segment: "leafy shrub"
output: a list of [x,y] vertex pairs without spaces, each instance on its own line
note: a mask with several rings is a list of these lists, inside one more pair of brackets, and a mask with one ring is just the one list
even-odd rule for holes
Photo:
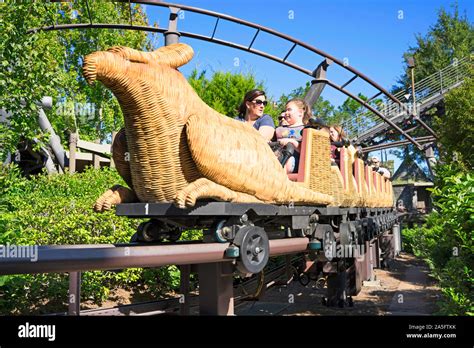
[[[107,168],[100,170],[89,169],[84,172],[71,175],[40,175],[30,180],[21,177],[18,168],[14,166],[0,167],[0,244],[23,245],[76,244],[103,244],[128,242],[141,220],[118,217],[113,212],[95,213],[91,209],[95,200],[108,188],[123,181],[115,170]],[[30,313],[42,310],[55,311],[66,309],[68,278],[65,274],[38,274],[34,275],[12,275],[0,277],[0,313]],[[145,287],[154,294],[179,287],[179,271],[174,265],[157,269],[127,269],[120,272],[101,271],[83,272],[81,294],[82,301],[89,300],[99,304],[106,299],[111,289],[115,287]],[[196,238],[197,233],[187,232],[186,238]]]
[[474,177],[472,172],[463,172],[456,164],[438,166],[435,187],[432,191],[435,209],[428,217],[426,222],[420,229],[409,229],[402,231],[407,250],[426,260],[433,271],[434,276],[438,279],[445,298],[441,304],[441,314],[474,315],[473,305],[474,299],[473,285],[474,281],[473,273],[474,257],[473,233],[474,227]]

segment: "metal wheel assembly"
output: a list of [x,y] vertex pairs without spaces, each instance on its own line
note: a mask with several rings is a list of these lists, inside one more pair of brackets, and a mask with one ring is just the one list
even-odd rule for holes
[[268,262],[269,256],[269,242],[268,237],[263,228],[255,226],[245,226],[240,228],[236,235],[233,242],[240,250],[240,254],[237,263],[237,269],[243,273],[251,273],[253,274],[261,272]]
[[181,236],[182,232],[180,228],[169,225],[161,221],[153,219],[142,223],[138,226],[137,231],[132,237],[131,242],[150,242],[168,240],[174,242],[178,240]]
[[228,232],[227,230],[231,228],[227,226],[225,226],[227,221],[225,220],[220,220],[215,226],[212,231],[213,235],[212,235],[214,240],[220,243],[224,243],[228,242]]
[[151,242],[155,240],[156,236],[154,234],[153,221],[151,220],[149,221],[143,222],[138,226],[137,231],[137,241],[147,242]]
[[340,243],[345,246],[353,244],[354,239],[351,227],[349,223],[341,223],[339,227],[340,239]]
[[333,259],[335,257],[336,253],[336,242],[334,234],[334,232],[329,228],[324,232],[323,241],[323,248],[325,256],[329,261]]
[[303,274],[299,275],[299,280],[298,278],[299,283],[303,286],[307,286],[310,282],[310,276],[306,273],[301,273]]

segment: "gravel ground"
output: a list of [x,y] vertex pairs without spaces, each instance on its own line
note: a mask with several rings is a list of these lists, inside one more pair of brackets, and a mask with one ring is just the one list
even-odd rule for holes
[[235,309],[236,315],[292,315],[301,316],[324,315],[432,315],[437,311],[436,302],[440,295],[440,290],[436,287],[433,279],[429,277],[429,269],[423,262],[408,254],[402,253],[396,259],[392,261],[388,270],[374,269],[376,281],[368,286],[363,286],[361,292],[353,298],[354,306],[341,308],[327,307],[321,303],[326,290],[317,288],[314,281],[304,287],[298,282],[293,282],[284,286],[276,286],[267,290],[259,301],[245,303]]

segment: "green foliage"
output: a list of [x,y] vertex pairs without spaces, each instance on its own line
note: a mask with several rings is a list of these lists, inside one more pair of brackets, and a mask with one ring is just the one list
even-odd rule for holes
[[[439,9],[437,21],[428,31],[424,36],[420,34],[416,35],[416,45],[408,49],[404,54],[404,64],[408,57],[414,56],[415,64],[414,73],[415,81],[419,81],[437,72],[458,60],[470,55],[474,50],[474,27],[465,14],[463,15],[459,14],[457,3],[453,3],[451,12],[443,8]],[[414,160],[419,163],[424,160],[423,152],[417,149],[414,145],[410,144],[402,151],[390,151],[400,158],[410,157]],[[398,80],[398,84],[391,89],[393,93],[411,88],[411,69],[406,66],[403,74]],[[446,131],[454,134],[459,131],[458,127],[448,129],[443,125],[444,121],[439,123],[437,131]],[[423,135],[423,128],[412,131],[411,136],[415,137]],[[398,140],[399,136],[395,133],[395,137],[391,140]],[[435,113],[435,110],[429,110],[425,112]],[[433,126],[428,118],[428,125]]]
[[434,201],[435,211],[429,215],[426,223],[419,229],[403,229],[404,244],[407,251],[412,251],[416,256],[424,258],[432,269],[435,276],[438,280],[445,296],[440,308],[443,314],[473,315],[474,297],[473,287],[474,279],[473,271],[474,261],[474,248],[472,231],[474,230],[474,177],[472,172],[464,172],[454,165],[446,165],[437,168],[437,181],[432,193]]
[[474,68],[470,70],[470,78],[466,79],[461,86],[449,92],[445,98],[445,106],[446,112],[444,116],[435,119],[435,125],[445,162],[450,163],[454,160],[460,163],[466,168],[470,169],[474,168],[474,153],[472,150],[472,144],[474,144]]
[[258,88],[258,89],[265,90],[263,83],[257,81],[254,75],[250,73],[246,74],[235,74],[228,72],[214,72],[210,78],[206,77],[206,71],[199,72],[195,69],[190,74],[188,81],[203,101],[212,108],[225,115],[232,117],[238,116],[238,109],[246,93],[250,90]]
[[[128,242],[140,221],[116,216],[114,212],[94,213],[92,207],[95,200],[99,195],[114,184],[124,183],[115,170],[110,169],[96,170],[90,169],[81,174],[48,176],[41,175],[28,180],[20,176],[18,167],[0,167],[0,245],[100,244]],[[32,313],[43,310],[43,306],[47,306],[47,312],[65,310],[66,306],[68,282],[67,276],[62,274],[39,274],[37,275],[14,275],[0,277],[0,313]],[[128,269],[118,272],[83,272],[81,299],[99,303],[106,299],[111,289],[115,287],[131,287],[136,288],[145,287],[149,292],[157,293],[171,289],[176,289],[179,285],[179,271],[171,266],[158,269]],[[188,235],[197,238],[198,232],[188,232]]]
[[22,138],[41,138],[36,118],[30,115],[37,115],[37,107],[35,103],[44,96],[54,94],[54,86],[59,82],[57,73],[59,68],[57,45],[51,44],[56,38],[56,34],[39,33],[35,35],[26,34],[29,28],[40,25],[40,18],[44,17],[47,11],[40,2],[7,2],[0,7],[0,108],[11,111],[9,126],[2,125],[0,131],[0,159],[4,159],[8,152],[14,152],[16,146]]
[[[89,22],[86,1],[53,3],[49,2],[21,2],[11,1],[0,6],[0,83],[0,107],[11,112],[9,125],[0,125],[0,159],[4,159],[8,152],[13,152],[21,139],[31,140],[43,138],[37,122],[37,107],[35,103],[46,95],[52,96],[55,103],[53,109],[46,114],[59,135],[78,128],[83,140],[106,139],[112,131],[120,129],[123,124],[122,114],[115,97],[101,84],[87,85],[82,75],[82,58],[93,51],[106,49],[112,46],[121,45],[142,49],[151,49],[146,33],[138,31],[105,29],[93,29],[54,31],[27,33],[28,29],[56,23]],[[87,1],[95,21],[109,23],[129,23],[129,3]],[[133,5],[131,10],[134,24],[143,25],[148,23],[147,17],[139,5]],[[87,104],[91,106],[89,112],[81,112]],[[77,119],[73,109],[82,114]],[[68,139],[66,135],[62,140],[65,145]]]
[[[75,104],[76,115],[75,123],[80,130],[81,138],[85,140],[106,139],[112,131],[116,131],[123,127],[123,116],[117,100],[113,95],[103,84],[97,83],[91,86],[88,85],[82,75],[82,60],[84,56],[95,51],[108,49],[113,46],[126,46],[140,50],[153,49],[148,41],[146,32],[130,30],[106,29],[87,29],[60,31],[58,39],[61,46],[61,82],[58,86],[59,93],[57,97],[58,101]],[[89,1],[88,4],[96,22],[109,23],[129,23],[129,3]],[[49,6],[52,17],[60,23],[81,22],[89,22],[86,1],[80,1],[72,5],[68,3]],[[62,129],[72,130],[69,123],[62,122],[67,118],[64,114],[65,109],[62,104],[60,108],[56,107],[51,114],[53,124],[57,124]],[[131,10],[134,25],[148,25],[147,16],[139,5],[132,5]],[[88,109],[86,105],[94,106]]]
[[[414,56],[416,65],[414,72],[416,82],[440,70],[450,64],[456,59],[459,60],[471,54],[474,49],[474,27],[467,17],[467,15],[460,16],[458,9],[457,2],[452,6],[453,10],[451,14],[443,8],[439,9],[437,22],[429,30],[427,34],[423,36],[420,34],[416,35],[416,46],[409,48],[404,57]],[[405,73],[399,78],[399,84],[405,88],[409,87],[411,83],[411,75],[410,70],[407,66]]]

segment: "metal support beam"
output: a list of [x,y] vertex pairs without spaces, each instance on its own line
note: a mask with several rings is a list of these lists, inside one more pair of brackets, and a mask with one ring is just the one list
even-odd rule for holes
[[394,224],[392,228],[392,232],[394,240],[394,256],[398,256],[401,250],[401,243],[400,224]]
[[190,306],[189,305],[190,299],[189,295],[190,285],[190,277],[191,265],[182,265],[178,268],[180,268],[180,292],[182,297],[179,299],[180,305],[180,315],[189,315],[189,310]]
[[214,38],[219,22],[220,18],[218,17],[215,23],[215,24],[211,38],[211,39]]
[[60,166],[63,171],[67,165],[65,151],[61,144],[61,141],[59,137],[55,132],[52,126],[42,108],[39,108],[38,119],[41,130],[45,133],[50,133],[49,145],[50,145],[57,160]]
[[367,100],[367,102],[369,102],[376,98],[382,94],[382,91],[380,91],[374,95]]
[[80,316],[80,305],[81,299],[80,301],[81,278],[81,272],[69,272],[69,283],[68,306],[68,315],[75,316]]
[[181,9],[177,7],[169,6],[170,11],[168,29],[164,34],[165,38],[165,44],[166,46],[180,42],[179,41],[180,34],[177,30],[178,13]]
[[434,176],[434,172],[433,169],[437,162],[435,157],[434,154],[433,144],[432,143],[425,147],[425,158],[426,156],[427,165],[431,175]]
[[358,76],[359,75],[354,75],[354,76],[342,85],[341,84],[341,88],[344,88],[355,80]]
[[234,315],[233,282],[233,271],[231,263],[205,263],[198,266],[199,286],[199,301],[200,315]]
[[[388,143],[380,144],[375,145],[362,148],[362,152],[364,153],[368,153],[368,152],[380,150],[387,149],[395,147],[403,146],[407,145],[411,143],[409,140],[402,140],[400,141],[396,141]],[[431,142],[436,140],[434,137],[430,136],[425,136],[427,137],[422,137],[416,138],[416,141],[420,143],[420,144],[428,142]]]
[[91,25],[93,24],[93,23],[89,7],[88,0],[85,1],[86,5],[86,8],[89,20]]
[[326,85],[325,80],[327,80],[327,70],[328,66],[334,62],[327,58],[323,60],[313,72],[312,75],[317,78],[311,82],[311,86],[309,90],[305,96],[304,99],[308,104],[311,107],[316,103],[320,96]]
[[328,58],[325,58],[312,73],[312,76],[316,78],[317,79],[327,79],[327,69],[333,62],[334,61]]

